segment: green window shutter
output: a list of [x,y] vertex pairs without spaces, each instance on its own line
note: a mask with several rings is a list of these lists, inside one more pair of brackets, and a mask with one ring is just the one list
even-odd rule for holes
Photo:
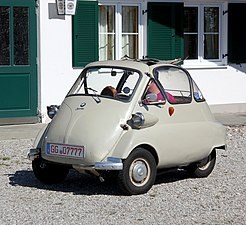
[[168,60],[176,58],[184,58],[184,46],[183,23],[183,19],[184,7],[183,3],[165,3],[149,2],[148,5],[148,58],[156,58],[164,60]]
[[97,61],[99,57],[98,56],[98,1],[77,1],[77,7],[76,14],[73,18],[73,67],[82,67],[89,63],[93,61]]
[[246,63],[246,30],[244,24],[246,20],[246,3],[229,3],[228,6],[228,61],[231,63]]

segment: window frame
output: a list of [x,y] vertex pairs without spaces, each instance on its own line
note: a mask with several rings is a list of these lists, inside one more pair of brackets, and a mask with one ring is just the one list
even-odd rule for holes
[[[227,63],[227,59],[224,57],[223,59],[223,53],[224,55],[226,51],[225,47],[227,42],[227,39],[225,34],[224,23],[225,19],[223,13],[223,8],[224,10],[223,4],[217,3],[209,3],[207,4],[186,4],[184,5],[184,9],[187,7],[197,7],[198,11],[198,47],[197,45],[198,53],[198,58],[196,59],[190,59],[188,58],[184,60],[184,65],[187,66],[217,66],[224,65]],[[219,9],[219,28],[218,32],[219,38],[218,43],[218,59],[205,59],[204,46],[204,36],[206,32],[204,30],[204,12],[206,7],[218,7]],[[184,32],[185,36],[186,32]]]
[[[118,60],[122,58],[123,57],[122,52],[122,33],[123,35],[122,28],[122,7],[125,6],[137,6],[138,8],[138,54],[137,52],[138,57],[136,58],[140,58],[143,54],[143,33],[142,18],[141,11],[142,13],[142,4],[139,2],[128,3],[124,1],[116,1],[118,2],[110,1],[99,1],[98,4],[99,8],[102,5],[111,6],[115,6],[115,35],[115,43],[114,56],[115,56],[114,60]],[[98,37],[100,34],[99,29],[98,31]],[[100,21],[98,19],[98,26],[99,28],[99,23]],[[98,46],[98,50],[99,52],[99,48]],[[100,59],[100,54],[99,57]]]
[[[164,95],[170,104],[180,105],[181,104],[188,104],[192,103],[193,99],[192,98],[193,90],[192,81],[193,81],[188,72],[184,69],[182,67],[172,66],[168,65],[170,66],[161,66],[154,68],[153,73],[155,78],[161,86],[162,87],[161,90],[163,90],[165,95]],[[159,76],[168,76],[166,75],[158,75],[158,74],[161,69],[165,69],[167,71],[171,70],[181,71],[182,71],[183,75],[183,77],[187,78],[187,84],[189,88],[189,89],[186,90],[177,88],[175,89],[171,89],[166,85],[164,85],[162,79],[161,80]],[[170,101],[170,98],[169,98],[167,93],[170,93],[175,98],[175,102]],[[173,91],[174,92],[178,92],[181,94],[179,95],[174,95]],[[182,94],[184,93],[186,92],[188,93],[186,97]],[[174,84],[176,83],[174,82],[173,82]],[[173,80],[173,75],[172,78]]]

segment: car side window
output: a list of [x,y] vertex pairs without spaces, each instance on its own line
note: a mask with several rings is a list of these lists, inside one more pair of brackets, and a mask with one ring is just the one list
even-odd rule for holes
[[205,99],[203,95],[202,94],[202,93],[195,82],[194,80],[193,82],[193,94],[194,98],[197,102],[201,102],[206,100]]
[[181,69],[176,67],[166,66],[161,66],[163,67],[158,67],[154,70],[154,74],[157,79],[158,79],[165,90],[165,93],[167,98],[169,102],[175,104],[179,104],[190,103],[192,100],[191,92],[190,83],[189,79],[186,73]]
[[166,100],[164,95],[162,93],[159,86],[154,79],[151,79],[148,84],[146,88],[146,90],[143,98],[143,102],[146,104],[164,104]]

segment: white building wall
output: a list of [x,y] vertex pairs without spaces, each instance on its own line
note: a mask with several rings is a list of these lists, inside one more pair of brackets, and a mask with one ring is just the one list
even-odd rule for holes
[[[58,16],[57,13],[55,0],[40,0],[39,3],[38,17],[39,27],[39,56],[38,54],[40,87],[39,90],[39,98],[42,121],[47,123],[48,119],[46,113],[46,106],[54,104],[60,104],[73,83],[81,71],[81,69],[72,69],[72,16]],[[215,67],[199,68],[195,67],[191,68],[187,68],[202,91],[213,112],[246,112],[246,93],[245,89],[246,85],[246,64],[242,65],[238,65]]]
[[67,93],[82,69],[72,69],[72,25],[71,16],[58,16],[57,14],[55,0],[40,0],[39,3],[39,50],[39,74],[40,86],[39,93],[41,114],[43,122],[47,122],[48,119],[46,113],[46,106],[54,104],[60,105]]
[[217,112],[225,112],[229,113],[240,112],[246,112],[246,72],[246,63],[241,65],[233,65],[223,67],[213,68],[192,69],[188,69],[191,75],[196,82],[203,93],[212,111]]

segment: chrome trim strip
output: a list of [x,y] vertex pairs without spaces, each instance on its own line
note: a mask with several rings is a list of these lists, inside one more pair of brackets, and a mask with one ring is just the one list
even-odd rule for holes
[[120,158],[108,157],[106,161],[102,162],[96,162],[95,165],[95,169],[98,170],[122,170],[123,168],[123,164],[121,159]]

